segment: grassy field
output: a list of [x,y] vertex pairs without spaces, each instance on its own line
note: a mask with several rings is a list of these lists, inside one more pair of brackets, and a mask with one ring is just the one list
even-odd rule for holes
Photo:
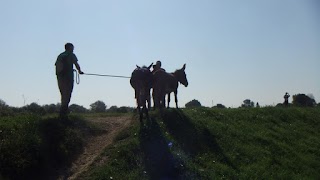
[[[165,110],[161,113],[157,111],[152,111],[150,120],[141,126],[137,116],[132,117],[136,119],[131,126],[119,133],[113,143],[96,159],[94,164],[78,179],[218,179],[314,179],[320,179],[320,108],[280,108],[270,107],[264,108],[218,109],[206,108],[184,109],[179,110],[175,109]],[[23,115],[0,117],[0,179],[25,179],[29,177],[43,179],[54,178],[57,169],[63,166],[68,167],[75,156],[81,152],[87,136],[99,131],[99,127],[95,127],[83,119],[92,117],[115,116],[121,116],[121,114],[103,114],[95,114],[70,116],[70,121],[61,121],[54,116],[41,117],[36,115]]]
[[86,137],[99,129],[90,124],[78,116],[70,116],[68,121],[63,121],[56,117],[58,116],[46,117],[42,117],[32,114],[21,114],[14,116],[0,117],[0,179],[55,179],[62,167],[68,167],[72,161],[82,150]]
[[163,178],[174,179],[214,179],[218,178],[237,179],[320,179],[320,108],[273,108],[226,109],[215,109],[203,108],[178,110],[174,109],[166,110],[161,114],[157,112],[151,112],[151,122],[141,127],[138,121],[120,134],[113,145],[106,149],[87,173],[83,174],[81,179],[159,179]]

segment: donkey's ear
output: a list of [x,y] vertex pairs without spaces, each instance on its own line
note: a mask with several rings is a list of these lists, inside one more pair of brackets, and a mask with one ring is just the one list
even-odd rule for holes
[[141,68],[137,65],[136,66],[137,68]]
[[185,70],[186,66],[186,64],[184,64],[182,68],[182,70]]
[[152,66],[153,64],[153,62],[149,65],[151,66],[148,66],[149,71]]

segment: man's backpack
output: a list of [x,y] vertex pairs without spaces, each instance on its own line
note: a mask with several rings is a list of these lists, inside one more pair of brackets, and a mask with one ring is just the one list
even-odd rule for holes
[[61,58],[58,58],[55,64],[56,68],[56,75],[59,76],[64,76],[66,74],[67,70],[66,66],[67,60],[70,56],[70,54]]

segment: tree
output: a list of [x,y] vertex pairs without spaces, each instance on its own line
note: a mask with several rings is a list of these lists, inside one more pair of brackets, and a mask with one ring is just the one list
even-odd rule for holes
[[131,107],[122,106],[118,108],[117,106],[112,106],[106,111],[110,112],[121,113],[125,113],[132,112],[136,109]]
[[6,102],[1,99],[0,100],[0,107],[7,107],[7,104],[5,103]]
[[222,104],[217,104],[217,105],[212,108],[227,108]]
[[50,105],[44,105],[43,107],[46,113],[55,113],[59,112],[60,105],[58,108],[58,105],[52,104],[48,104]]
[[254,107],[254,102],[249,99],[246,99],[242,102],[244,103],[240,106],[243,107]]
[[316,104],[315,100],[304,94],[296,94],[298,95],[293,95],[293,99],[292,104],[297,106],[308,107],[312,107],[316,105]]
[[129,112],[129,109],[127,107],[123,106],[121,106],[121,107],[117,109],[117,112],[121,113],[125,113]]
[[69,108],[70,112],[79,113],[84,113],[88,111],[85,107],[75,104],[73,104],[69,106]]
[[108,112],[117,112],[118,107],[116,106],[111,106],[108,110]]
[[6,116],[14,114],[13,109],[13,108],[8,106],[1,98],[0,100],[0,116]]
[[23,107],[22,109],[32,113],[43,115],[45,114],[45,109],[36,103],[34,102],[30,104]]
[[186,109],[187,108],[200,107],[202,106],[200,102],[197,100],[193,99],[193,100],[185,104]]
[[107,107],[103,101],[97,100],[99,101],[97,101],[94,103],[93,103],[90,105],[92,113],[93,112],[105,112]]

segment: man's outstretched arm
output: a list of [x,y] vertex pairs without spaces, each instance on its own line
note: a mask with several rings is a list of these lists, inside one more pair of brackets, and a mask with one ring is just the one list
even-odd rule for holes
[[76,62],[74,63],[80,75],[81,74],[85,74],[81,71],[80,64],[79,66],[78,62]]

